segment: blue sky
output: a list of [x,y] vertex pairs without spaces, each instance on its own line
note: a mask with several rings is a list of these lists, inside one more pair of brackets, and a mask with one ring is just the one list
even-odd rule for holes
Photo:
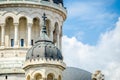
[[118,0],[73,0],[75,1],[71,0],[64,0],[64,4],[67,9],[68,12],[66,21],[65,22],[63,27],[63,31],[64,35],[66,35],[70,37],[71,37],[75,36],[78,40],[86,44],[95,45],[96,45],[96,42],[97,44],[99,37],[100,39],[100,35],[109,30],[113,29],[115,26],[115,24],[118,20],[119,15],[120,17],[120,1]]
[[92,73],[97,70],[102,70],[102,71],[105,76],[105,80],[120,80],[120,0],[64,0],[65,6],[67,9],[68,13],[67,18],[63,26],[63,32],[62,51],[64,58],[64,60],[68,67],[69,66],[76,67],[92,72]]

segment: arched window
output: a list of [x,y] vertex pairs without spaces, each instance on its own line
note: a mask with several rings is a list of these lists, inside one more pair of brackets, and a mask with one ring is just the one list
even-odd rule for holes
[[57,44],[57,40],[58,28],[58,23],[56,22],[54,27],[53,36],[53,42],[55,46]]
[[13,18],[12,17],[8,17],[6,18],[5,29],[5,46],[9,47],[8,46],[10,47],[11,45],[11,39],[14,39],[14,31]]
[[60,41],[59,39],[59,45],[60,49],[62,49],[62,45],[61,47],[62,41],[62,27],[61,25],[59,37]]
[[51,28],[50,24],[51,24],[50,20],[46,20],[46,28],[48,37],[50,37],[50,26]]
[[47,75],[47,80],[54,80],[54,74],[51,73]]
[[40,35],[40,22],[39,18],[35,17],[34,19],[33,17],[33,23],[32,27],[31,38],[34,40],[32,41],[36,41],[33,39],[37,39]]
[[27,39],[27,35],[28,37],[27,32],[27,18],[23,17],[22,16],[19,20],[19,37],[18,37],[20,41],[20,46],[23,47],[25,45],[27,45],[27,41],[26,43]]
[[61,76],[59,74],[58,80],[61,80]]
[[30,80],[30,76],[28,74],[27,79],[28,80]]
[[42,80],[42,75],[39,73],[38,73],[34,76],[35,80]]

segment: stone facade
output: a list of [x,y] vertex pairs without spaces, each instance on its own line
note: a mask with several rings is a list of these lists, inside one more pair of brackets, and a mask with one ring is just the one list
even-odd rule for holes
[[[5,80],[5,79],[7,75],[8,80],[16,80],[16,79],[18,76],[23,76],[25,72],[24,71],[22,68],[23,64],[23,63],[25,60],[26,53],[28,49],[32,46],[40,34],[41,26],[43,25],[42,18],[43,13],[46,13],[47,19],[46,21],[47,25],[47,34],[51,41],[53,41],[54,45],[61,49],[62,27],[64,20],[65,22],[66,16],[66,9],[60,4],[56,4],[51,0],[46,1],[38,0],[29,1],[27,0],[6,0],[8,1],[3,0],[5,1],[0,1],[0,80]],[[24,80],[24,76],[23,78],[21,77],[21,80]],[[13,78],[13,79],[11,78],[12,76]],[[17,75],[15,74],[19,74]]]

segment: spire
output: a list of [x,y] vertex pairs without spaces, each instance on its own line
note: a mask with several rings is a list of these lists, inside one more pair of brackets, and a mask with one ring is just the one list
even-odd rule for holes
[[44,42],[48,41],[47,42],[49,41],[50,43],[51,41],[47,35],[46,26],[46,17],[47,19],[45,12],[42,17],[43,19],[43,25],[41,31],[40,36],[36,41],[35,43],[43,41]]
[[43,19],[43,24],[42,29],[42,33],[46,33],[47,35],[46,26],[46,17],[47,19],[45,12],[42,17]]

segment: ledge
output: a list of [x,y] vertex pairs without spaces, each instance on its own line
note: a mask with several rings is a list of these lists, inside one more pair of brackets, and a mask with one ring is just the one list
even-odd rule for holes
[[25,61],[23,68],[24,69],[25,69],[30,66],[37,65],[52,65],[61,66],[64,70],[66,68],[66,64],[61,60],[55,60],[51,59],[39,58],[41,59],[36,59],[32,60],[34,59]]
[[25,73],[25,71],[21,68],[11,68],[13,69],[9,68],[5,68],[7,69],[0,69],[0,74],[6,74],[13,73],[11,74],[16,73]]

